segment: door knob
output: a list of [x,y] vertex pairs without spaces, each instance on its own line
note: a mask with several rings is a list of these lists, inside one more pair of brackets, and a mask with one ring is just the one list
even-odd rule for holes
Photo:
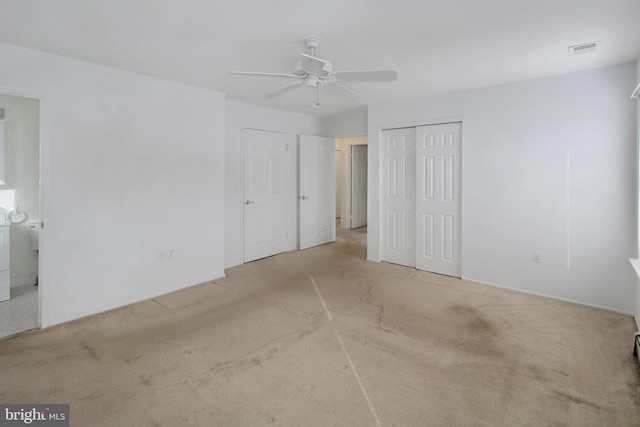
[[303,200],[311,198],[304,195],[303,195],[298,198],[301,200]]
[[246,205],[252,204],[255,202],[250,200],[245,200],[244,203]]

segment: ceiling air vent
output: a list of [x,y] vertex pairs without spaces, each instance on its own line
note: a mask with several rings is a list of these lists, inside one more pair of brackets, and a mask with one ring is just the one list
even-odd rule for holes
[[571,46],[568,48],[569,54],[570,56],[587,53],[594,52],[597,48],[600,43],[600,41],[597,41],[593,42]]

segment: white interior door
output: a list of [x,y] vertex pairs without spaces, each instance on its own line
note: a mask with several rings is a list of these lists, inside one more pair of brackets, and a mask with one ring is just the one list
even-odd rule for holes
[[415,195],[416,174],[415,170],[416,160],[416,149],[415,145],[416,129],[412,128],[386,130],[382,131],[382,237],[382,260],[403,265],[415,267],[416,258],[415,253],[416,246],[415,233],[415,214],[416,204]]
[[351,219],[350,228],[359,228],[367,225],[367,157],[368,149],[367,145],[350,145],[351,170],[350,179],[351,186],[350,190],[351,198]]
[[416,150],[417,155],[416,228],[417,243],[416,250],[416,265],[418,269],[459,277],[461,273],[460,253],[461,239],[460,209],[461,181],[460,161],[461,153],[461,123],[452,123],[418,127]]
[[287,251],[287,239],[286,226],[287,222],[286,195],[286,134],[259,130],[245,129],[244,146],[244,181],[243,185],[244,205],[244,262],[248,262]]
[[299,212],[300,216],[299,227],[300,249],[303,249],[334,241],[336,237],[335,222],[335,194],[336,186],[335,181],[336,177],[335,166],[335,140],[330,138],[300,135],[299,153]]

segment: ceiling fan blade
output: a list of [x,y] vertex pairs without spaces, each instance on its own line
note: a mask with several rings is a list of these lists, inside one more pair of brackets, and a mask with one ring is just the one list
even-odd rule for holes
[[358,92],[351,89],[346,86],[336,82],[330,82],[323,85],[322,87],[327,89],[328,93],[345,103],[355,99],[359,96]]
[[331,64],[327,61],[302,53],[301,52],[302,62],[302,67],[306,72],[314,74],[321,75],[331,71]]
[[286,86],[267,95],[265,96],[268,98],[273,98],[280,95],[292,90],[302,85],[304,85],[304,81],[298,81],[300,82],[293,83]]
[[338,71],[334,73],[337,78],[342,81],[395,81],[397,78],[397,74],[395,70],[362,70],[360,71]]
[[293,74],[273,73],[251,72],[230,71],[228,74],[237,75],[263,76],[270,77],[274,77],[295,78],[300,78],[300,76]]

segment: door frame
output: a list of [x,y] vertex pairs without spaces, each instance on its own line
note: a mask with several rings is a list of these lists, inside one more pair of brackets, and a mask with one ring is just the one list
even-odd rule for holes
[[49,271],[49,262],[46,233],[44,225],[47,220],[47,215],[50,190],[49,186],[50,182],[50,173],[48,133],[48,117],[47,100],[42,93],[26,88],[20,87],[0,86],[0,94],[11,96],[35,99],[39,101],[39,183],[39,218],[41,225],[39,232],[38,255],[38,329],[42,328],[44,301],[48,300],[47,294],[50,290],[48,285]]
[[[463,115],[458,116],[450,116],[430,119],[428,118],[403,122],[386,123],[376,126],[377,138],[374,155],[370,155],[371,149],[368,158],[369,170],[368,191],[369,195],[367,204],[369,213],[375,210],[377,217],[372,220],[370,216],[368,220],[369,224],[374,224],[367,230],[373,238],[367,240],[373,244],[367,247],[367,261],[382,262],[383,244],[382,234],[383,230],[383,198],[382,173],[383,167],[382,132],[389,130],[434,125],[457,123],[461,123],[461,152],[460,175],[461,183],[464,183],[464,127],[465,119]],[[464,278],[464,260],[463,256],[464,232],[464,224],[461,220],[464,216],[464,190],[462,186],[460,204],[460,246],[461,250],[460,257],[460,276]],[[376,167],[377,177],[371,178],[371,167]],[[371,183],[375,183],[375,199],[371,196],[373,187]],[[377,253],[372,254],[369,248]]]

